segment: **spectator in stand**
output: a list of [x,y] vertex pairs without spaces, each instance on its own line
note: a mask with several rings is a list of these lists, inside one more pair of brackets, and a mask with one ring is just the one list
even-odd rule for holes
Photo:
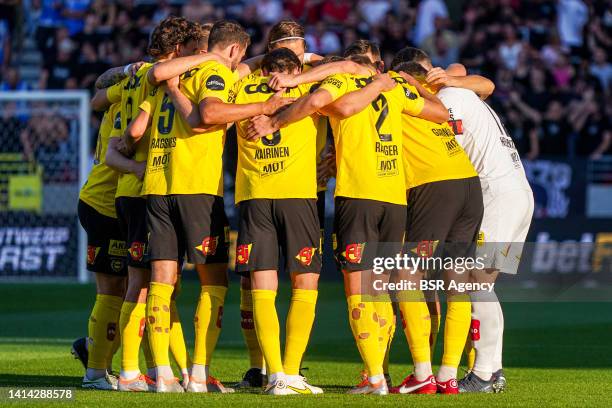
[[358,5],[359,10],[362,18],[370,27],[376,27],[382,24],[384,20],[384,16],[391,10],[391,2],[387,0],[361,0]]
[[432,35],[435,29],[435,24],[436,18],[448,18],[448,10],[446,4],[441,0],[424,0],[419,4],[416,19],[416,25],[414,31],[413,41],[417,46],[421,46],[425,39]]
[[23,148],[19,136],[24,126],[24,122],[18,118],[18,112],[17,103],[13,102],[2,103],[2,107],[0,110],[0,129],[3,129],[0,133],[0,153],[19,153],[23,152]]
[[62,0],[40,0],[41,6],[40,15],[37,29],[36,30],[36,39],[39,50],[44,54],[51,47],[50,43],[54,37],[56,29],[60,27],[62,22],[62,9],[63,7]]
[[446,29],[447,20],[443,18],[436,18],[435,20],[436,30],[427,38],[423,42],[422,47],[428,54],[431,58],[433,66],[447,67],[450,64],[458,62],[460,41],[457,34],[454,31]]
[[287,17],[295,20],[306,20],[307,15],[308,13],[308,9],[307,4],[312,2],[308,0],[284,0],[283,3],[283,7],[285,11],[288,15]]
[[79,56],[78,63],[79,69],[77,73],[78,87],[82,89],[89,89],[93,92],[96,78],[109,68],[110,66],[98,59],[95,49],[91,43],[84,43],[81,48],[81,55]]
[[572,54],[577,55],[582,55],[583,37],[583,30],[588,20],[589,15],[588,8],[582,0],[559,0],[557,4],[557,15],[558,13],[557,27],[562,44],[572,50]]
[[0,72],[4,70],[9,66],[11,57],[11,37],[9,29],[9,25],[6,20],[2,19],[0,22]]
[[608,61],[606,53],[602,48],[596,48],[594,52],[594,62],[590,66],[589,70],[591,75],[597,78],[600,84],[603,91],[609,96],[611,92],[612,78],[612,64]]
[[68,28],[70,36],[75,35],[81,32],[84,26],[84,18],[91,3],[91,0],[64,0],[62,13],[63,21],[63,25]]
[[5,72],[4,79],[0,83],[0,91],[24,91],[29,90],[29,86],[25,81],[21,80],[18,69],[15,67],[8,67]]
[[321,18],[326,22],[332,24],[336,24],[340,25],[344,23],[348,17],[351,10],[352,6],[351,2],[347,0],[326,0],[323,4],[321,10]]
[[187,19],[198,22],[204,22],[210,20],[214,14],[214,8],[212,4],[208,1],[198,0],[188,0],[182,7],[181,11],[181,15]]
[[283,15],[283,8],[281,0],[257,0],[255,4],[256,4],[257,12],[260,22],[266,24],[270,25],[274,24],[282,19]]
[[515,28],[509,24],[504,26],[503,30],[504,36],[504,40],[499,47],[499,56],[504,67],[509,70],[514,71],[518,68],[520,55],[523,51],[523,44],[518,40]]
[[[66,83],[68,79],[73,77],[77,70],[73,57],[74,43],[68,38],[63,38],[58,44],[55,58],[48,59],[42,71],[40,83],[39,85],[40,89],[62,89],[66,87]],[[61,32],[66,29],[60,29],[57,33]]]
[[337,54],[341,53],[341,45],[338,37],[336,33],[330,30],[328,30],[324,22],[320,21],[315,26],[306,36],[306,41],[309,52],[325,55],[326,54]]
[[550,101],[539,127],[540,152],[545,155],[568,156],[568,146],[573,130],[565,115],[566,113],[561,102],[555,99]]

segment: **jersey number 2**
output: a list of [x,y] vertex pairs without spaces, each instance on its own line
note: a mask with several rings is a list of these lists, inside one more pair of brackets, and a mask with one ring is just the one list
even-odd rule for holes
[[388,142],[392,141],[392,134],[388,133],[381,133],[381,129],[386,118],[387,118],[389,111],[387,100],[383,94],[381,94],[372,102],[372,106],[376,112],[380,112],[379,116],[375,124],[375,127],[381,142]]

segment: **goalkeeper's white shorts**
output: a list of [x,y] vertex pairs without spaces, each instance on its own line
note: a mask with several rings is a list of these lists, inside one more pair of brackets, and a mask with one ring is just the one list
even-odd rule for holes
[[513,274],[517,273],[523,250],[524,245],[530,226],[534,210],[533,192],[529,189],[520,189],[497,193],[493,193],[488,189],[483,191],[484,213],[478,239],[477,254],[481,259],[487,269],[492,268],[504,273]]

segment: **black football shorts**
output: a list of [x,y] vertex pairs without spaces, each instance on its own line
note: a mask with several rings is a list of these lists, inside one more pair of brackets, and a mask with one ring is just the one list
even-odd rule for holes
[[150,260],[176,260],[181,262],[186,254],[189,262],[196,264],[228,263],[229,237],[229,225],[224,206],[224,202],[222,197],[206,194],[181,194],[164,196],[158,195],[148,195],[147,200],[147,223],[149,234]]
[[406,253],[415,253],[420,256],[439,256],[466,257],[473,256],[478,233],[484,212],[483,199],[479,177],[439,181],[421,185],[408,190],[408,200],[406,230]]
[[101,214],[92,207],[81,200],[78,201],[78,214],[79,220],[87,235],[87,269],[92,272],[121,276],[127,276],[126,257],[127,253],[125,241],[119,227],[119,221],[115,218],[109,217]]
[[374,257],[395,257],[401,250],[403,240],[406,214],[406,206],[373,200],[341,197],[336,197],[335,202],[334,229],[334,245],[335,257],[342,270],[351,271],[362,271],[372,269]]
[[239,228],[236,251],[236,272],[244,276],[255,270],[279,270],[279,255],[281,252],[285,260],[285,272],[312,272],[319,273],[321,268],[320,239],[320,232],[315,199],[298,199],[255,199],[239,202]]
[[146,199],[139,197],[117,197],[115,202],[120,228],[125,240],[127,247],[127,258],[128,266],[139,268],[150,269],[148,241],[148,233],[146,221]]

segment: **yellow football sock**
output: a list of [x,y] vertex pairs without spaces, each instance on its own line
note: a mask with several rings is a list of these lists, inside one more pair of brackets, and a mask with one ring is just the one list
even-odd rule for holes
[[172,299],[170,309],[171,323],[169,345],[170,350],[179,368],[183,371],[187,369],[191,366],[191,360],[186,347],[181,322],[177,307],[176,302]]
[[383,370],[382,365],[384,357],[381,351],[378,336],[380,329],[375,307],[374,302],[370,301],[362,301],[362,295],[350,295],[347,299],[349,315],[349,323],[359,351],[369,376],[370,377],[378,376],[383,374]]
[[267,365],[267,370],[268,374],[274,374],[283,372],[280,343],[280,331],[278,318],[275,305],[276,291],[268,290],[254,289],[252,292],[254,323],[258,340]]
[[120,330],[122,351],[121,358],[121,369],[124,371],[139,371],[139,351],[145,325],[146,304],[124,301],[121,309]]
[[456,295],[447,297],[447,312],[445,321],[444,340],[444,348],[442,360],[442,365],[453,367],[458,367],[460,363],[462,353],[464,349],[470,326],[471,318],[471,304],[469,295]]
[[253,317],[253,303],[251,290],[241,288],[240,291],[241,296],[240,301],[241,329],[245,342],[249,356],[250,363],[250,367],[263,368],[264,364],[264,360],[255,329]]
[[384,352],[383,367],[383,371],[385,374],[389,374],[389,370],[390,352],[395,332],[396,326],[396,317],[394,313],[392,320],[389,330],[389,335],[386,348]]
[[121,297],[98,294],[89,319],[88,328],[89,345],[88,346],[88,368],[104,370],[108,367],[109,361],[112,361],[113,351],[113,345],[115,338],[119,336],[119,322],[121,307],[123,300]]
[[406,336],[414,364],[431,361],[430,346],[430,333],[431,327],[429,310],[425,301],[424,295],[421,290],[410,290],[408,291],[403,291],[400,295],[399,307],[402,315],[402,319],[404,327],[404,332]]
[[[117,327],[118,327],[116,330],[116,334],[112,344],[111,351],[107,358],[107,366],[110,371],[112,371],[112,367],[113,359],[115,355],[119,349],[121,345],[121,335],[119,327],[120,325],[120,321]],[[121,311],[120,310],[119,320],[121,315]]]
[[441,316],[437,313],[435,314],[430,314],[431,323],[430,328],[431,333],[429,338],[430,352],[430,356],[433,361],[433,354],[434,354],[441,323]]
[[145,359],[146,366],[148,370],[154,369],[155,365],[155,363],[151,349],[150,344],[148,337],[148,331],[145,325],[145,335],[143,336],[143,340],[141,344],[142,346],[143,352]]
[[317,290],[293,289],[289,310],[286,323],[286,332],[285,349],[283,365],[285,374],[290,375],[298,375],[302,358],[307,347],[315,316],[316,303],[318,294]]
[[195,346],[193,363],[204,366],[209,365],[221,330],[223,308],[227,287],[221,286],[201,286],[201,291],[194,321],[195,325]]
[[[387,350],[389,346],[390,334],[393,318],[393,310],[392,305],[389,299],[378,299],[374,303],[374,305],[376,312],[379,328],[378,338],[380,350],[383,357],[383,371],[388,374],[388,368]],[[384,369],[386,365],[387,370]],[[384,363],[386,359],[387,363]]]
[[467,368],[469,371],[473,370],[475,359],[475,349],[474,349],[472,340],[471,336],[468,336],[465,346],[464,351],[466,355],[466,360]]
[[175,286],[156,282],[151,282],[146,307],[148,337],[150,346],[156,368],[157,366],[170,366],[168,353],[169,347],[170,327],[171,323],[170,318],[170,310],[171,296]]

